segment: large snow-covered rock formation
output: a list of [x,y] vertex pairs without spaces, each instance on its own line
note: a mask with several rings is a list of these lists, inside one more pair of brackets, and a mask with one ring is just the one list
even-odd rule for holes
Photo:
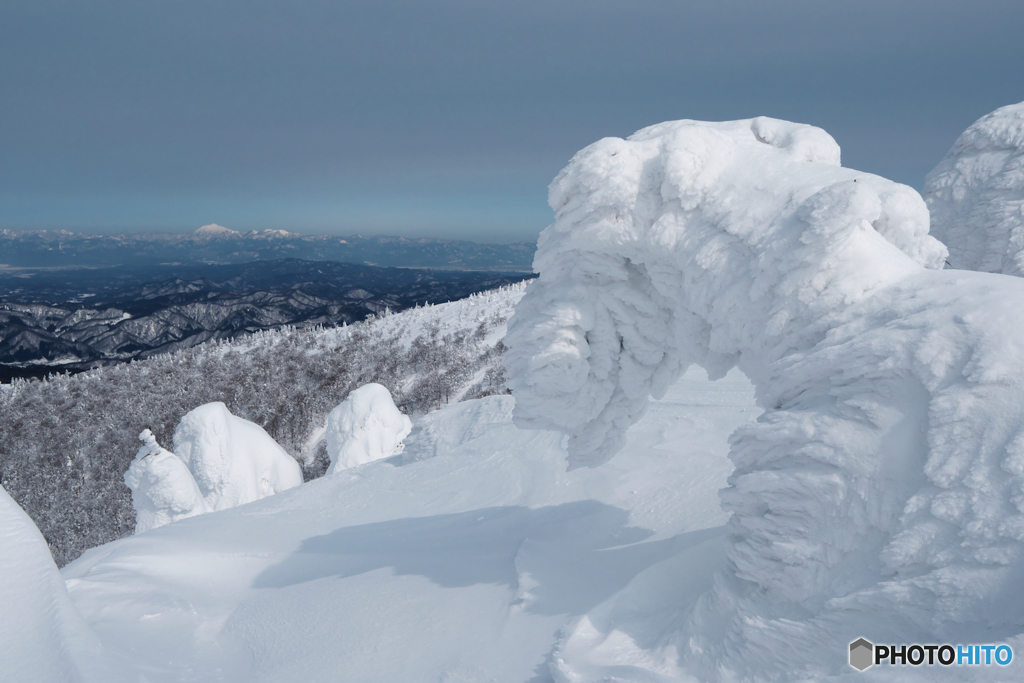
[[173,435],[174,452],[189,468],[210,510],[221,510],[257,500],[301,484],[303,480],[301,470],[297,462],[286,452],[258,425],[233,415],[222,402],[214,402],[197,407],[182,418]]
[[[570,465],[597,465],[612,457],[651,396],[659,397],[690,363],[704,366],[714,378],[736,365],[753,381],[763,416],[730,438],[734,471],[721,495],[728,522],[727,565],[708,592],[686,608],[660,643],[674,646],[682,667],[701,680],[737,677],[815,677],[847,670],[840,652],[859,635],[871,634],[875,642],[943,642],[944,637],[984,637],[986,642],[1020,630],[1024,596],[1017,588],[1024,569],[1024,350],[1024,281],[995,275],[940,270],[947,250],[928,234],[928,212],[920,196],[910,188],[839,165],[839,147],[823,130],[760,117],[728,123],[670,122],[643,129],[628,139],[604,139],[579,152],[550,186],[556,220],[541,236],[534,268],[539,271],[508,325],[506,365],[520,426],[559,429],[569,434]],[[566,647],[556,658],[556,668],[570,681],[581,649]]]
[[209,511],[202,493],[186,463],[174,454],[160,447],[150,430],[146,429],[138,437],[143,444],[123,478],[132,493],[132,503],[136,513],[135,533],[141,533],[183,518],[205,513]]
[[328,415],[326,435],[327,451],[331,461],[328,473],[356,466],[391,456],[401,452],[403,440],[412,429],[411,420],[396,407],[388,388],[376,383],[369,383],[353,391]]
[[923,194],[931,211],[932,233],[949,247],[951,265],[956,268],[1024,276],[1024,102],[1000,108],[981,118],[964,131],[944,158],[927,176]]

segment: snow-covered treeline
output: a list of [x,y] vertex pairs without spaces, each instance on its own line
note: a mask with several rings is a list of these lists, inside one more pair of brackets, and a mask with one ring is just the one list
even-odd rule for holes
[[387,387],[405,414],[421,414],[451,402],[498,393],[502,386],[501,343],[506,320],[524,288],[516,284],[455,302],[383,315],[343,328],[265,332],[233,342],[209,344],[144,361],[39,381],[16,381],[10,389],[0,393],[0,478],[3,486],[40,528],[59,566],[68,563],[86,549],[133,533],[135,518],[130,493],[122,478],[138,448],[137,434],[148,428],[160,443],[169,443],[181,418],[199,405],[221,400],[233,414],[261,425],[284,449],[299,460],[307,479],[322,475],[329,464],[323,438],[326,417],[353,389],[373,381]]
[[[598,465],[615,454],[652,396],[659,398],[689,364],[703,365],[714,378],[737,366],[753,381],[763,416],[732,434],[730,457],[736,467],[720,497],[729,517],[725,567],[696,602],[680,603],[666,630],[646,639],[673,650],[685,672],[699,680],[815,679],[849,670],[835,654],[865,632],[882,642],[947,642],[951,638],[1002,638],[1019,632],[1024,545],[1024,322],[1024,281],[1000,275],[940,270],[947,250],[928,234],[928,207],[912,188],[839,166],[839,147],[823,130],[760,117],[728,123],[670,122],[644,129],[627,139],[604,139],[579,152],[551,185],[550,202],[557,219],[540,237],[535,265],[541,275],[528,289],[509,324],[506,359],[518,425],[565,431],[571,465]],[[592,669],[602,661],[590,621],[574,625],[555,656],[557,680],[597,680]]]

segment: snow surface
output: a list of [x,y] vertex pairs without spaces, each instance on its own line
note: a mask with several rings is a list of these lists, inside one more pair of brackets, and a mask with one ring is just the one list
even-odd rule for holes
[[345,400],[328,414],[326,432],[327,452],[332,464],[328,468],[328,474],[392,456],[402,451],[403,441],[412,428],[411,420],[396,407],[388,388],[376,383],[368,383],[349,393]]
[[173,441],[174,452],[188,467],[203,496],[208,510],[221,510],[251,502],[297,486],[303,482],[300,466],[260,426],[231,414],[222,402],[214,402],[197,407],[184,416],[174,432]]
[[483,436],[493,425],[511,422],[514,400],[511,396],[503,395],[455,404],[442,412],[430,413],[419,418],[406,440],[402,456],[403,464],[434,457],[447,452],[457,446]]
[[120,680],[124,672],[118,670],[116,662],[103,647],[73,604],[44,539],[32,521],[1,487],[0,489],[0,575],[3,585],[0,595],[0,679],[5,681],[62,682]]
[[944,158],[926,177],[924,196],[931,212],[931,232],[949,247],[951,265],[956,268],[1024,276],[1024,102],[1000,108],[981,118],[964,131]]
[[505,418],[466,433],[465,410],[489,414],[512,399],[504,396],[451,405],[429,415],[435,433],[450,446],[435,456],[403,465],[393,458],[338,472],[252,504],[184,520],[88,551],[62,571],[76,606],[106,646],[151,681],[369,681],[383,683],[551,681],[550,664],[565,625],[612,599],[636,577],[666,561],[687,562],[694,589],[709,584],[713,570],[723,564],[724,515],[716,498],[730,471],[725,436],[757,415],[750,384],[739,372],[711,385],[699,369],[685,376],[628,436],[626,448],[605,467],[567,472],[560,434],[520,430]]
[[[671,122],[642,130],[627,140],[604,139],[581,151],[553,182],[549,199],[557,219],[541,236],[534,268],[539,272],[508,324],[506,363],[519,425],[565,431],[571,465],[599,465],[616,453],[652,395],[659,397],[683,369],[696,362],[715,376],[737,366],[752,380],[765,415],[732,435],[730,457],[736,467],[721,498],[729,520],[725,565],[694,605],[687,586],[650,644],[621,654],[656,673],[662,664],[642,664],[661,652],[696,679],[822,677],[851,671],[834,653],[862,635],[875,642],[986,642],[1017,636],[1024,622],[1024,371],[1024,281],[1003,276],[940,270],[947,251],[929,235],[926,205],[913,189],[839,166],[839,147],[820,129],[765,118],[727,123]],[[613,674],[615,662],[592,631],[620,630],[635,617],[613,609],[596,622],[589,618],[572,627],[557,660],[561,681],[590,680]]]

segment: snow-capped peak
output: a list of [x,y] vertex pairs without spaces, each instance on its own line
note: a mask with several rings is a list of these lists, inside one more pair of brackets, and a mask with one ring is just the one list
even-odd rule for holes
[[226,227],[215,224],[208,224],[197,229],[194,234],[200,236],[217,236],[240,235],[241,233]]

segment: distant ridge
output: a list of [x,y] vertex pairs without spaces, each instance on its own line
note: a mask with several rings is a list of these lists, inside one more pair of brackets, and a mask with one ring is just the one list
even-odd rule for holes
[[461,299],[474,293],[529,279],[529,272],[390,268],[322,261],[282,259],[244,264],[138,265],[83,269],[21,269],[14,273],[0,273],[0,381],[122,362],[191,347],[207,341],[233,338],[285,326],[304,328],[350,324],[386,310],[397,311],[420,305]]
[[445,269],[450,270],[531,271],[535,243],[488,244],[462,240],[389,236],[370,236],[304,235],[283,230],[270,230],[241,232],[215,224],[208,224],[189,234],[165,233],[129,233],[98,235],[61,231],[22,231],[0,230],[0,265],[16,267],[104,267],[124,265],[191,264],[234,264],[292,258],[381,266]]

